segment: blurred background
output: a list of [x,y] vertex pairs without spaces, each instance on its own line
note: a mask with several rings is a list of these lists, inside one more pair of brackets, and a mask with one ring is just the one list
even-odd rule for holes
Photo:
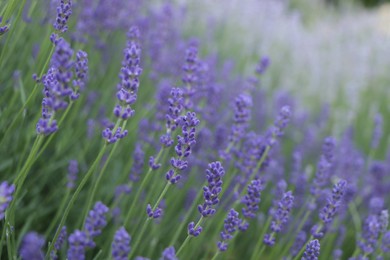
[[[319,104],[327,104],[332,108],[331,117],[335,123],[333,133],[338,136],[348,125],[354,125],[361,135],[357,139],[362,147],[367,146],[370,133],[366,120],[379,112],[388,118],[390,90],[390,1],[364,0],[360,1],[346,0],[235,0],[220,1],[199,0],[191,1],[189,5],[187,1],[177,1],[183,4],[187,2],[187,17],[186,30],[189,36],[200,37],[205,53],[216,49],[227,59],[231,58],[241,73],[250,75],[259,57],[266,55],[270,57],[271,63],[269,73],[263,77],[263,88],[282,90],[294,96],[312,110],[321,109]],[[390,125],[384,119],[387,130]],[[388,145],[384,144],[383,149]]]

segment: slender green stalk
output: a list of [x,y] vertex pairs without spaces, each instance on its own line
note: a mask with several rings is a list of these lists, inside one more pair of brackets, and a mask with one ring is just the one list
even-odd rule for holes
[[48,257],[50,253],[53,249],[55,243],[66,220],[68,215],[69,215],[70,211],[74,204],[80,192],[92,175],[95,169],[99,163],[104,154],[105,151],[107,147],[107,146],[106,142],[101,149],[97,157],[87,172],[69,201],[65,210],[63,214],[60,222],[58,226],[55,234],[52,241],[49,246],[46,256],[46,258]]
[[129,256],[129,260],[134,255],[135,251],[135,250],[138,246],[146,230],[148,225],[150,222],[151,218],[148,217],[144,222],[141,229],[140,234],[139,232],[138,237],[133,246]]
[[[127,228],[129,225],[129,223],[132,215],[133,215],[135,208],[135,207],[139,202],[139,198],[141,194],[149,180],[151,176],[152,169],[150,166],[149,169],[142,181],[141,184],[138,189],[134,199],[128,212],[125,219],[124,224]],[[155,161],[158,162],[159,159],[163,153],[164,149],[160,149],[160,150],[157,156],[156,157]]]
[[[193,236],[187,235],[186,239],[184,241],[180,247],[177,252],[177,257],[182,252],[184,248],[189,242],[192,237]],[[194,227],[195,231],[203,222],[204,220],[204,218],[202,215]]]
[[259,259],[259,256],[260,258],[262,252],[264,251],[265,247],[263,241],[264,236],[269,227],[271,223],[272,218],[273,217],[269,216],[263,229],[255,246],[255,251],[252,255],[251,260]]
[[[89,211],[91,207],[97,190],[104,174],[105,170],[106,170],[109,163],[118,146],[119,142],[115,142],[113,149],[110,152],[108,157],[105,161],[103,167],[100,172],[95,182],[92,186],[89,193],[88,200],[88,201],[85,208],[84,207],[83,229],[84,227],[86,218],[88,217],[88,211]],[[116,124],[113,130],[114,133],[118,128],[120,123],[121,123],[121,119],[119,119]],[[126,126],[127,121],[128,120],[124,121],[122,125],[123,130]]]
[[59,208],[56,212],[55,216],[54,217],[50,223],[49,227],[46,232],[45,235],[45,237],[49,237],[54,227],[62,213],[67,202],[70,194],[70,190],[68,187],[67,190],[61,201],[60,207]]

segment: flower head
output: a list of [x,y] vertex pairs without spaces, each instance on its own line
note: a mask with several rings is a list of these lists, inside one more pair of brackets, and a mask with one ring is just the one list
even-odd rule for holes
[[302,257],[302,260],[318,260],[320,253],[320,244],[318,240],[316,239],[311,241],[307,244],[306,249]]
[[116,231],[112,245],[112,256],[114,260],[124,260],[128,259],[128,255],[130,252],[130,244],[131,238],[124,227],[121,227]]
[[44,254],[42,250],[43,245],[44,246],[45,242],[44,238],[37,233],[35,232],[31,232],[26,234],[23,238],[22,244],[19,252],[22,260],[43,260],[44,258]]
[[2,220],[4,218],[6,210],[13,198],[12,196],[15,190],[15,186],[14,184],[10,184],[6,181],[3,181],[0,185],[0,220]]

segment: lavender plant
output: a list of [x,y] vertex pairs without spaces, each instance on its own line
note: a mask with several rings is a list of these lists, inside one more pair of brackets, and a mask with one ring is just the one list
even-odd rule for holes
[[[341,50],[371,55],[375,51],[345,45],[337,52],[332,45],[321,44],[304,30],[304,22],[294,14],[295,6],[268,0],[253,5],[264,7],[261,12],[267,18],[289,16],[282,21],[295,21],[287,27],[309,42],[307,47],[297,43],[297,35],[286,32],[288,43],[274,44],[275,35],[266,34],[265,25],[258,25],[264,34],[264,41],[256,41],[256,48],[246,43],[245,28],[222,28],[216,17],[209,17],[213,10],[200,14],[196,3],[179,3],[168,1],[87,0],[83,1],[59,0],[25,1],[8,0],[0,3],[0,259],[246,259],[390,259],[389,200],[389,116],[386,96],[376,90],[390,82],[387,75],[379,72],[377,57],[356,63],[356,78],[346,74],[341,82],[335,73],[340,66],[330,69],[329,61],[338,59]],[[336,103],[326,104],[319,100],[329,92],[322,86],[320,99],[303,91],[309,83],[337,85],[339,81],[348,86],[363,82],[371,87],[366,93],[335,91]],[[346,116],[341,112],[351,93],[362,96],[354,110]],[[333,56],[324,55],[322,51],[312,55],[311,43],[320,49],[329,49]],[[286,49],[290,40],[301,48],[292,52]],[[378,51],[386,58],[385,44],[377,44]],[[231,30],[235,41],[222,41]],[[190,22],[194,15],[201,16],[197,23]],[[384,42],[378,35],[370,41]],[[207,20],[207,29],[197,30]]]

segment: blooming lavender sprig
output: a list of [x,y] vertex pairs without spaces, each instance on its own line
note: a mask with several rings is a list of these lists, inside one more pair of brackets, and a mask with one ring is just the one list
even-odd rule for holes
[[88,246],[93,248],[94,246],[95,248],[95,243],[93,242],[93,238],[101,234],[103,228],[106,226],[107,222],[106,218],[106,214],[109,210],[107,206],[106,206],[101,202],[97,202],[94,206],[94,208],[89,212],[85,222],[85,231],[89,240]]
[[281,199],[278,203],[278,205],[277,209],[273,214],[273,219],[271,223],[271,229],[272,233],[270,234],[266,234],[264,237],[263,242],[267,245],[272,247],[275,243],[275,233],[279,233],[282,229],[284,224],[286,224],[289,218],[290,214],[294,201],[294,196],[293,196],[291,191],[289,191],[284,193],[282,198]]
[[[0,26],[0,36],[8,32],[10,27],[10,26],[9,24],[5,24],[7,25]],[[1,24],[2,19],[0,16],[0,22]]]
[[162,209],[160,207],[156,207],[156,208],[157,209],[153,210],[151,205],[149,204],[148,203],[146,210],[148,217],[151,218],[157,219],[158,218],[162,215]]
[[283,106],[280,110],[280,111],[274,123],[274,125],[272,131],[272,135],[276,137],[279,137],[283,135],[284,131],[284,130],[287,126],[290,120],[291,116],[291,108],[288,106]]
[[57,16],[55,21],[53,25],[55,30],[63,33],[67,31],[68,29],[67,21],[72,13],[72,1],[70,0],[61,0],[60,3],[57,8]]
[[306,249],[301,259],[302,260],[318,260],[318,258],[320,254],[320,244],[318,240],[316,239],[311,241],[307,244]]
[[13,198],[12,196],[15,190],[15,186],[14,184],[10,184],[6,181],[3,181],[0,185],[0,220],[2,220],[4,218],[6,210]]
[[68,260],[84,260],[85,258],[85,252],[89,244],[89,239],[87,235],[84,231],[76,230],[68,237],[69,247],[67,252],[67,256]]
[[332,192],[332,196],[328,198],[327,203],[324,208],[320,211],[319,216],[322,221],[326,224],[330,223],[333,219],[336,213],[342,202],[342,199],[344,195],[347,186],[347,182],[344,180],[339,180],[334,186]]
[[378,240],[380,235],[381,229],[381,224],[377,215],[369,215],[364,222],[362,235],[362,239],[358,244],[361,249],[364,253],[366,255],[372,254],[375,250],[378,245]]
[[73,51],[68,42],[61,38],[57,44],[51,62],[51,66],[47,73],[42,78],[42,82],[44,86],[43,92],[44,96],[42,103],[42,116],[39,120],[36,126],[36,130],[38,134],[48,135],[57,131],[58,127],[54,116],[57,111],[66,109],[68,106],[67,98],[71,98],[74,92],[70,84],[73,77],[73,70],[74,63],[72,60]]
[[141,146],[139,143],[137,143],[135,149],[133,157],[133,163],[132,167],[130,171],[129,177],[130,181],[135,182],[139,181],[141,173],[142,173],[144,165],[144,160],[145,154],[142,148],[142,144]]
[[85,88],[85,85],[88,79],[88,69],[89,71],[88,62],[88,57],[87,53],[81,50],[79,50],[76,55],[75,70],[76,79],[73,81],[73,85],[76,90],[72,95],[71,98],[72,100],[76,100],[79,96],[78,90],[79,88],[82,92]]
[[76,180],[77,180],[77,175],[79,171],[78,167],[78,163],[77,160],[71,160],[69,161],[68,172],[68,178],[67,187],[70,189],[74,188]]
[[239,213],[233,209],[230,209],[229,213],[224,221],[224,230],[220,233],[221,241],[218,241],[217,244],[219,251],[226,251],[228,247],[228,241],[232,239],[234,234],[238,229],[242,222],[242,221],[239,217]]
[[265,56],[261,58],[258,63],[256,67],[256,70],[255,70],[258,75],[260,75],[264,74],[268,67],[269,67],[271,62],[270,61],[269,57]]
[[124,227],[120,227],[116,232],[114,236],[114,239],[112,243],[112,256],[114,260],[124,260],[128,259],[128,254],[130,253],[131,247],[130,249],[130,244],[131,238]]
[[387,231],[389,223],[389,215],[388,210],[382,210],[379,217],[379,221],[381,228],[381,233],[385,233]]
[[235,99],[234,116],[234,121],[232,126],[231,133],[229,136],[229,142],[234,144],[236,143],[243,137],[248,126],[248,123],[250,119],[251,115],[252,99],[250,95],[246,94],[241,94]]
[[191,153],[191,148],[196,142],[195,137],[196,131],[196,127],[200,122],[196,116],[196,112],[187,112],[186,116],[182,116],[180,120],[181,120],[182,134],[177,136],[178,142],[176,146],[175,145],[175,150],[177,157],[172,157],[170,161],[172,167],[166,174],[166,178],[171,184],[175,184],[180,180],[181,176],[178,172],[182,171],[188,167],[188,162],[183,158],[187,158]]
[[56,242],[55,243],[54,248],[50,254],[51,259],[55,260],[58,259],[57,252],[60,251],[61,248],[63,244],[66,239],[67,235],[67,229],[65,225],[64,228],[63,226]]
[[167,248],[162,252],[162,257],[158,260],[178,260],[177,256],[176,255],[175,248],[172,246],[171,246]]
[[166,119],[166,134],[165,134],[161,136],[160,141],[164,147],[170,147],[174,142],[171,136],[171,133],[176,130],[176,129],[179,125],[179,119],[181,115],[183,108],[184,103],[183,94],[183,90],[178,88],[172,88],[170,93],[170,97],[168,99],[169,106],[165,117]]
[[141,49],[138,43],[138,39],[134,37],[134,38],[129,39],[128,46],[124,51],[124,59],[122,63],[122,67],[119,75],[120,81],[117,87],[118,90],[116,95],[119,102],[114,109],[114,114],[117,118],[121,118],[124,120],[126,120],[134,115],[134,111],[131,107],[135,102],[137,98],[137,95],[140,82],[139,83],[139,78],[142,72],[142,68],[140,66],[140,61]]
[[44,254],[42,250],[43,245],[44,246],[45,242],[44,238],[37,233],[35,232],[30,232],[25,235],[22,242],[19,253],[22,260],[43,260],[44,258]]
[[251,219],[255,217],[256,212],[259,208],[258,204],[259,204],[261,200],[260,195],[261,197],[261,192],[264,188],[263,182],[259,179],[254,179],[256,180],[252,180],[247,189],[247,193],[243,198],[241,202],[241,203],[245,205],[246,206],[242,209],[243,217]]
[[198,48],[195,46],[190,46],[186,51],[185,63],[184,64],[182,68],[184,72],[184,76],[182,77],[182,81],[185,85],[184,98],[185,96],[184,104],[183,104],[185,109],[190,110],[188,109],[193,109],[193,103],[192,96],[194,95],[195,91],[194,86],[197,82],[198,80],[197,73],[199,69],[198,66],[198,57],[197,59],[198,52]]
[[225,174],[225,171],[222,165],[218,160],[209,164],[206,170],[206,177],[208,185],[203,187],[203,194],[205,202],[201,205],[198,205],[198,210],[203,217],[208,217],[214,215],[216,210],[212,207],[219,203],[219,195],[222,190],[222,178]]
[[[335,143],[333,138],[329,137],[326,137],[323,144],[322,154],[319,161],[317,165],[317,170],[314,178],[312,182],[312,186],[310,187],[310,191],[312,195],[316,198],[318,198],[321,194],[324,188],[328,183],[330,180],[330,172],[332,165],[334,155],[334,151]],[[314,204],[313,207],[315,206]]]

